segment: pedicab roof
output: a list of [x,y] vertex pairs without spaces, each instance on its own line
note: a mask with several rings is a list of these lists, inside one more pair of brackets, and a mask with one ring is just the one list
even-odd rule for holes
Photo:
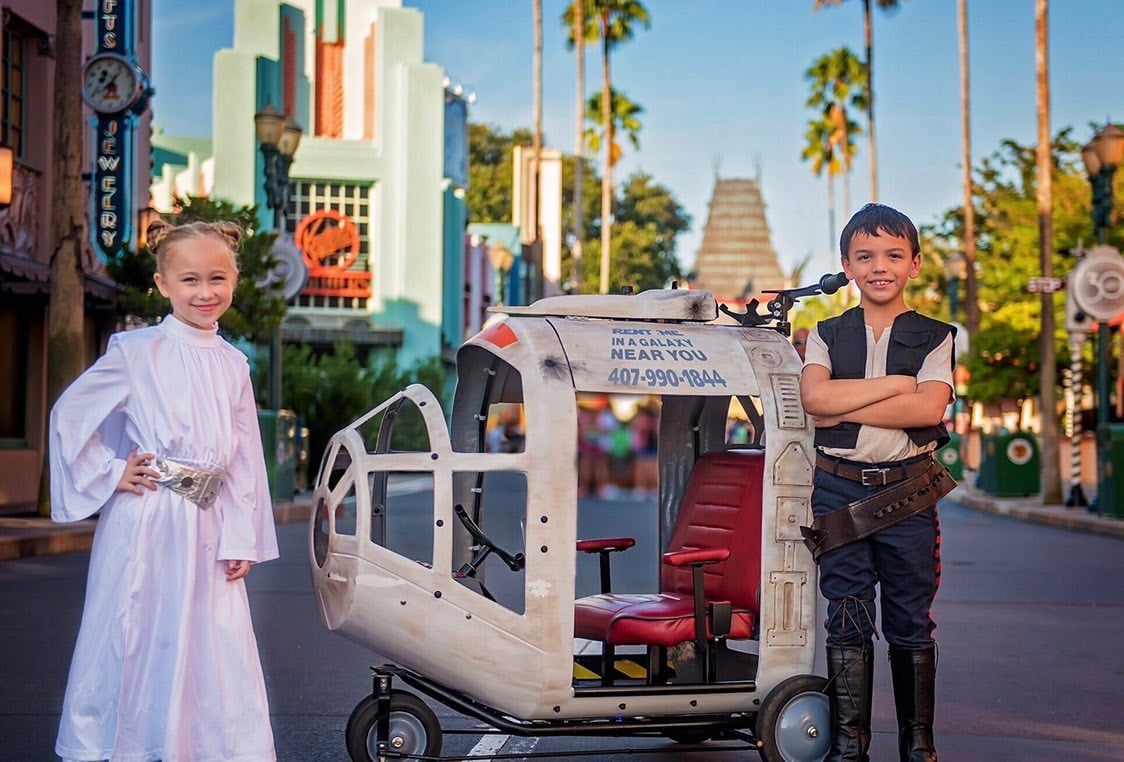
[[652,289],[633,295],[569,295],[546,297],[522,307],[492,306],[488,311],[518,316],[551,316],[641,320],[654,320],[704,322],[715,320],[718,314],[717,305],[712,293],[708,291],[677,289]]

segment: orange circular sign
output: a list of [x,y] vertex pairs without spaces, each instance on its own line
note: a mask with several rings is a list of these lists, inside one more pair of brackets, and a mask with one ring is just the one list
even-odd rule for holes
[[359,232],[354,222],[337,211],[328,209],[315,212],[305,217],[298,225],[294,234],[295,243],[299,247],[306,262],[310,268],[334,267],[343,270],[348,269],[358,258],[360,242]]

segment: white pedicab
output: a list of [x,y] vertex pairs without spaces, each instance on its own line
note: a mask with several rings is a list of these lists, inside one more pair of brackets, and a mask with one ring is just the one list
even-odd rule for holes
[[[830,719],[823,678],[813,674],[816,648],[816,569],[799,529],[810,521],[814,429],[799,400],[800,361],[787,338],[787,311],[797,297],[839,287],[826,278],[821,285],[779,293],[762,316],[753,302],[739,324],[719,324],[716,302],[708,291],[650,291],[635,295],[547,297],[527,307],[512,308],[459,348],[457,380],[449,424],[434,394],[413,384],[332,437],[315,485],[310,535],[311,568],[319,609],[326,625],[393,662],[375,668],[373,692],[359,703],[348,722],[347,743],[352,759],[439,758],[443,733],[434,713],[416,694],[393,686],[399,683],[506,733],[539,736],[567,734],[662,735],[687,744],[712,739],[741,739],[768,760],[819,760],[828,752]],[[588,399],[609,395],[658,404],[658,495],[646,503],[579,498],[579,424]],[[624,568],[630,556],[649,559],[649,590],[613,591],[611,565]],[[613,530],[611,537],[579,537],[579,522]],[[649,521],[626,518],[627,506],[647,506]],[[748,438],[728,439],[733,410]],[[509,423],[505,438],[496,421]]]

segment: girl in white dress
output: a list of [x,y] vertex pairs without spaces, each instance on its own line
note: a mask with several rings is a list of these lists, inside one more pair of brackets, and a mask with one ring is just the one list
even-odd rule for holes
[[51,412],[50,441],[52,519],[76,522],[100,511],[91,556],[85,604],[65,697],[55,751],[65,760],[109,760],[125,762],[256,762],[276,760],[264,682],[243,579],[253,564],[278,557],[275,527],[247,359],[217,334],[217,321],[230,306],[237,277],[236,252],[242,231],[231,223],[192,223],[175,227],[158,220],[149,227],[148,239],[157,259],[156,287],[171,301],[172,313],[160,325],[112,335],[106,353],[65,391]]

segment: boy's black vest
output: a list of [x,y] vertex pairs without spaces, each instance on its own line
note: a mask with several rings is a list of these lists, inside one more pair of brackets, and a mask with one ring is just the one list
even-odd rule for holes
[[[910,311],[898,315],[891,326],[890,343],[887,354],[887,375],[906,375],[916,377],[929,353],[943,342],[951,332],[955,338],[955,328],[943,322]],[[860,379],[865,377],[867,346],[866,327],[862,308],[855,307],[836,317],[821,321],[818,325],[819,334],[828,347],[833,379]],[[853,449],[857,442],[860,424],[845,422],[832,427],[815,429],[815,446],[845,449]],[[932,426],[903,429],[915,444],[922,445],[936,441],[938,448],[950,440],[944,423]]]

